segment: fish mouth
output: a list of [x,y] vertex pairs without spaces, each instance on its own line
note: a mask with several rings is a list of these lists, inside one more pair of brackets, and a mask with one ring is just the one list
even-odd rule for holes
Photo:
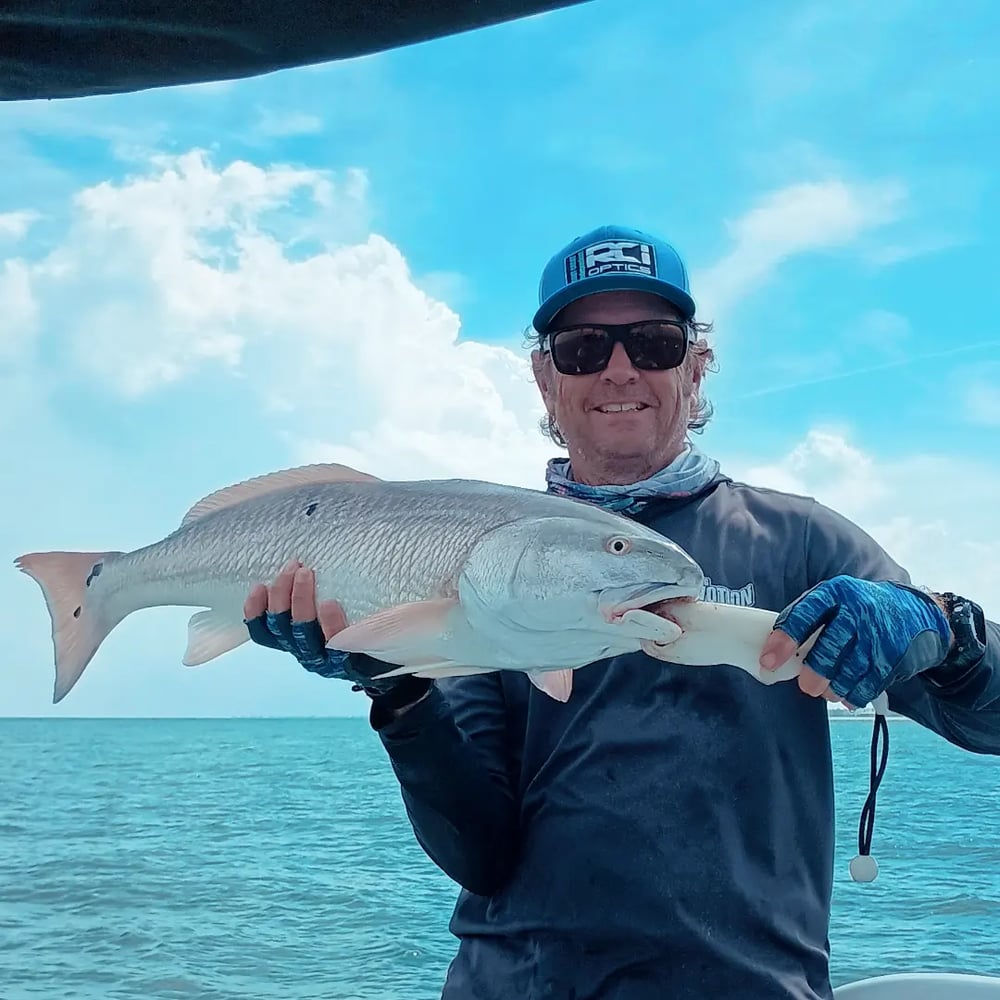
[[628,612],[642,610],[669,619],[669,602],[684,599],[693,600],[700,596],[701,587],[683,583],[673,582],[603,589],[598,596],[598,607],[605,620],[610,624],[619,623]]

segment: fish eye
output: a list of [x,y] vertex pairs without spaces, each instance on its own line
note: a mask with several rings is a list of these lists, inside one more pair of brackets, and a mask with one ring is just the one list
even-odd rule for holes
[[606,551],[613,554],[621,555],[631,551],[631,543],[629,539],[619,536],[610,538],[605,546]]

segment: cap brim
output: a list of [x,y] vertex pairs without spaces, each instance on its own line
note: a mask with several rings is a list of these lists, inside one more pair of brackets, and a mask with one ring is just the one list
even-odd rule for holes
[[567,286],[548,298],[537,310],[533,319],[533,327],[539,333],[544,333],[548,325],[558,312],[572,302],[589,295],[609,291],[644,291],[664,298],[680,310],[683,317],[689,320],[694,316],[696,309],[694,300],[687,292],[673,284],[648,275],[634,274],[610,273],[582,279]]

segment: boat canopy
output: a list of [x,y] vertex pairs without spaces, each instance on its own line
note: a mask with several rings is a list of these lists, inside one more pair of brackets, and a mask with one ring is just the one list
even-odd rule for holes
[[0,10],[0,100],[74,98],[249,77],[298,66],[347,59],[495,25],[595,0],[284,0],[159,0],[155,4],[133,0],[8,0]]

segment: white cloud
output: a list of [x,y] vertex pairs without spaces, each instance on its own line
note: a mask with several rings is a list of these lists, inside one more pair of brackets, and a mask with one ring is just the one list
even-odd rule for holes
[[[365,229],[367,181],[358,171],[335,183],[326,173],[280,166],[264,168],[238,161],[216,169],[200,151],[176,157],[157,157],[148,173],[117,183],[106,182],[78,193],[65,240],[30,266],[11,265],[6,295],[23,325],[40,322],[62,356],[96,385],[127,399],[137,399],[203,373],[235,377],[281,422],[293,454],[303,462],[335,454],[383,474],[408,477],[465,474],[538,484],[544,458],[552,449],[536,430],[541,408],[525,357],[506,348],[461,340],[459,316],[417,285],[399,248]],[[39,317],[29,304],[46,303]]]
[[699,273],[694,280],[701,313],[716,319],[740,299],[762,287],[785,260],[795,255],[847,246],[867,232],[897,218],[905,202],[906,190],[900,182],[892,181],[853,184],[837,179],[795,183],[768,194],[746,213],[726,224],[733,247],[715,264]]
[[914,258],[937,253],[959,247],[968,242],[967,238],[961,235],[936,232],[927,235],[915,234],[904,242],[888,242],[883,245],[867,248],[866,259],[876,266],[888,266],[907,261]]
[[40,217],[37,212],[23,210],[5,213],[0,213],[0,239],[9,239],[17,241],[25,236],[33,223]]
[[38,304],[32,291],[29,268],[21,259],[9,259],[0,263],[0,362],[14,360],[22,353],[36,331],[38,322]]
[[324,126],[323,121],[318,115],[305,113],[298,111],[285,111],[280,113],[270,109],[262,109],[259,113],[256,129],[264,136],[271,138],[285,138],[304,135],[312,135],[322,132]]
[[753,484],[809,495],[845,515],[873,536],[911,575],[915,582],[935,589],[960,591],[980,602],[995,621],[1000,615],[1000,540],[995,529],[995,512],[1000,504],[1000,470],[995,462],[945,455],[914,455],[884,461],[850,441],[846,432],[836,427],[813,428],[791,452],[777,461],[738,460],[729,465],[731,474]]
[[845,432],[836,428],[813,429],[807,437],[777,462],[750,466],[746,473],[752,482],[796,493],[812,493],[837,510],[865,513],[871,506],[886,502],[888,487],[882,480],[883,474],[872,458],[850,443]]
[[[287,211],[296,198],[303,199],[312,218],[329,215],[336,195],[330,179],[316,172],[279,167],[266,170],[240,161],[215,171],[197,151],[177,158],[158,157],[150,175],[130,179],[118,186],[107,182],[81,191],[74,200],[74,213],[65,241],[31,268],[30,278],[37,299],[49,304],[41,320],[66,341],[81,370],[115,391],[134,396],[175,381],[212,361],[236,366],[249,335],[244,329],[255,294],[254,284],[268,280],[264,270],[269,254],[276,254],[275,237],[259,231],[270,211]],[[352,199],[363,198],[364,184],[350,176],[339,199],[340,211],[350,217]]]
[[[1000,365],[980,366],[980,374],[967,385],[964,396],[964,406],[965,416],[973,423],[1000,428]],[[983,368],[986,368],[987,376],[982,376]]]

